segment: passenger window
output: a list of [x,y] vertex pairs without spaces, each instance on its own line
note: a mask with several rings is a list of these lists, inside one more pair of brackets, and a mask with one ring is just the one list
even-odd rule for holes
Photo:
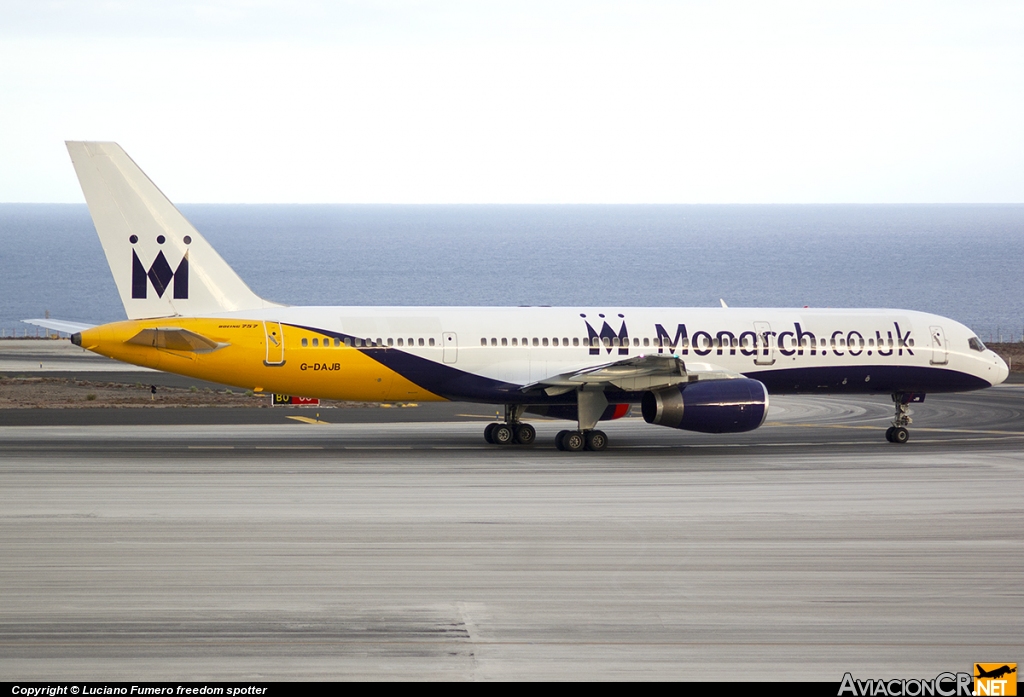
[[419,338],[418,341],[418,346],[422,347],[423,345],[424,347],[424,340],[423,338]]
[[579,339],[578,337],[574,337],[573,340],[573,346],[579,346]]
[[559,339],[556,337],[552,339],[552,345],[555,346],[559,346]]
[[432,336],[431,338],[429,338],[428,342],[431,347],[435,346],[435,340]]
[[308,340],[307,338],[303,338],[302,337],[301,342],[302,347],[307,347],[308,345]]
[[611,346],[611,339],[608,337],[603,337],[603,343],[606,348],[610,348]]
[[397,341],[397,346],[401,347],[405,344],[404,343],[402,338],[398,338]]
[[511,340],[511,345],[515,347],[516,346],[518,346],[518,342],[517,338],[513,337]]
[[565,337],[563,337],[562,341],[562,345],[566,347],[570,346],[569,345],[569,339]]
[[491,346],[497,346],[497,339],[492,337],[491,340]]
[[394,345],[393,339],[388,337],[387,344],[390,347]]
[[544,337],[543,339],[542,337],[542,345],[544,346],[548,346],[549,344],[548,338]]
[[874,340],[873,338],[869,338],[868,341],[868,346],[870,347],[874,347]]
[[532,341],[532,345],[536,347],[537,346],[539,346],[539,339],[536,337],[534,337]]
[[649,347],[650,343],[650,342],[649,338],[644,338],[643,341],[643,346],[645,347]]
[[481,346],[486,346],[487,344],[486,338],[481,338],[480,342]]
[[503,337],[501,340],[501,344],[504,348],[504,346],[508,346],[508,339]]
[[313,338],[312,341],[312,346],[314,347],[318,347],[319,343],[317,338]]
[[340,347],[342,342],[341,343],[341,339],[337,338],[335,338],[334,341],[334,346],[336,347]]

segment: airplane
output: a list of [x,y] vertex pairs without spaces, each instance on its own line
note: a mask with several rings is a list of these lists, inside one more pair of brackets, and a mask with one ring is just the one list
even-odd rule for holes
[[988,678],[999,679],[1006,675],[1011,674],[1016,672],[1016,667],[1011,668],[1009,665],[1004,665],[998,668],[988,671],[981,668],[981,664],[975,664],[976,672],[975,678]]
[[965,325],[930,313],[886,309],[788,309],[722,308],[622,307],[293,307],[259,298],[115,142],[68,142],[67,147],[128,319],[99,326],[48,320],[25,321],[72,334],[73,344],[120,361],[264,393],[371,402],[456,400],[504,406],[504,420],[486,426],[485,441],[501,446],[534,444],[537,430],[522,418],[527,412],[574,421],[576,427],[559,431],[554,443],[560,451],[603,451],[609,443],[598,422],[623,417],[636,404],[647,423],[681,430],[719,434],[751,431],[764,424],[771,394],[888,394],[894,403],[894,417],[885,437],[894,444],[909,441],[909,405],[932,393],[977,390],[1004,382],[1008,366]]

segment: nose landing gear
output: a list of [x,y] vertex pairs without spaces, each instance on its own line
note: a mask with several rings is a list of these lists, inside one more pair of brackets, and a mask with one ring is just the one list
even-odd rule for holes
[[913,422],[909,415],[909,403],[914,399],[915,395],[902,393],[892,393],[892,398],[895,409],[895,415],[891,426],[886,431],[886,440],[891,443],[900,444],[906,443],[909,439],[909,432],[907,427]]

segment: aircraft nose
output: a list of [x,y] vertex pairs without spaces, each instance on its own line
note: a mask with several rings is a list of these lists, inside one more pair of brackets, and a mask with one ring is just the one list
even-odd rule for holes
[[991,382],[994,386],[1000,384],[1008,378],[1009,372],[1009,368],[1006,362],[1001,357],[996,354],[994,354],[996,365],[994,369],[995,374]]

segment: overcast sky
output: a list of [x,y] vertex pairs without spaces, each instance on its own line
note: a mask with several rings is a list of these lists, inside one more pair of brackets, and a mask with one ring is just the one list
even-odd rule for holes
[[179,2],[0,0],[0,201],[82,202],[63,140],[117,140],[174,202],[604,203],[1024,202],[1024,2],[833,2],[709,1],[705,2],[408,0]]

